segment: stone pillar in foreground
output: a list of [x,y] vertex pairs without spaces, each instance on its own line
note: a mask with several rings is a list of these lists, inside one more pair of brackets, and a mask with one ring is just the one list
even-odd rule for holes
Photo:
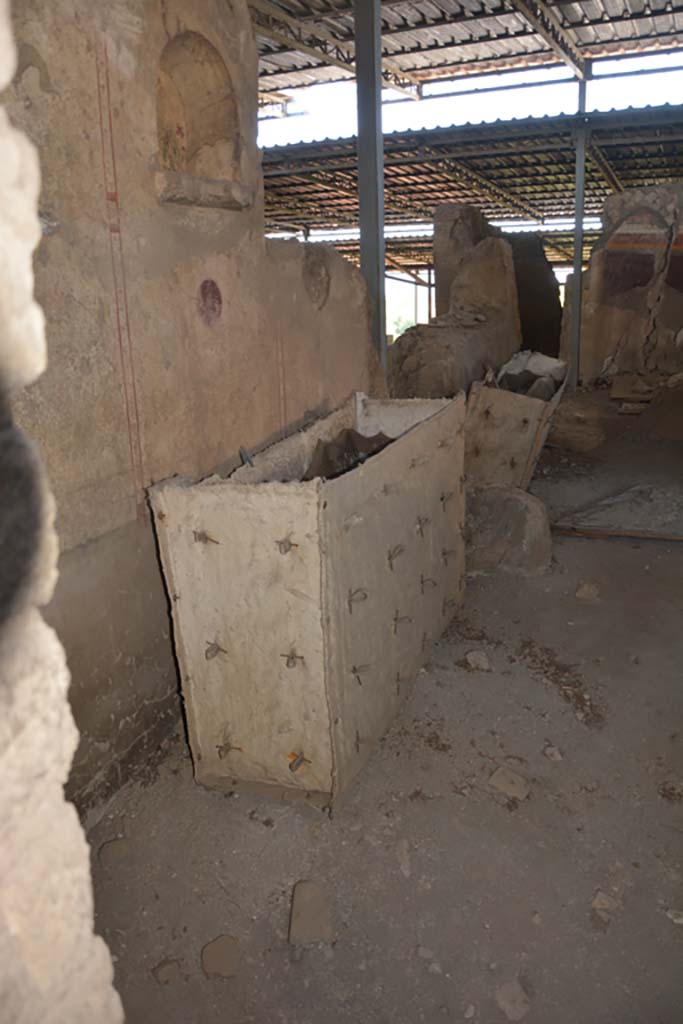
[[[42,312],[33,299],[32,253],[41,236],[38,219],[39,169],[35,150],[22,134],[13,129],[0,106],[0,1016],[4,1024],[119,1024],[123,1019],[121,1004],[112,984],[112,966],[107,946],[93,933],[93,905],[88,846],[73,806],[65,801],[63,789],[78,739],[67,700],[69,676],[59,638],[43,621],[39,608],[51,598],[56,578],[57,541],[54,529],[54,506],[36,452],[10,422],[11,397],[44,371],[46,358]],[[0,0],[0,91],[9,84],[16,60],[7,0]]]

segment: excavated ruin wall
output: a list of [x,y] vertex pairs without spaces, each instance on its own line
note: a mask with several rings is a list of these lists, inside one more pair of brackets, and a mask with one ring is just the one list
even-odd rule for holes
[[[581,378],[589,382],[602,375],[623,372],[672,374],[683,370],[683,185],[667,185],[627,190],[607,198],[603,214],[603,233],[594,248],[583,281],[580,369]],[[566,300],[562,336],[562,352],[565,359],[569,350],[571,302]]]
[[69,0],[54,4],[24,0],[15,13],[20,65],[7,98],[13,116],[39,148],[44,170],[40,205],[44,236],[36,257],[36,291],[48,317],[51,357],[47,373],[19,402],[19,418],[41,446],[56,495],[61,546],[60,582],[47,614],[63,638],[73,679],[70,697],[82,737],[69,790],[83,807],[118,787],[130,764],[151,753],[178,718],[179,704],[167,609],[145,497],[146,485],[175,473],[198,477],[220,463],[238,461],[239,447],[260,448],[307,419],[336,407],[354,388],[372,392],[377,383],[365,288],[359,273],[330,248],[264,240],[262,181],[256,138],[257,53],[245,0]]
[[[2,606],[0,610],[0,943],[0,1015],[5,1024],[116,1024],[123,1019],[120,1002],[113,988],[111,960],[104,942],[93,935],[93,910],[88,847],[73,806],[65,801],[63,788],[78,737],[67,699],[69,676],[61,643],[37,609],[49,600],[55,584],[56,547],[52,502],[39,463],[23,448],[4,411],[0,444],[0,486],[2,493]],[[36,152],[21,133],[14,129],[0,106],[0,377],[13,397],[42,374],[46,363],[42,313],[33,300],[32,252],[40,237],[37,213],[39,174]],[[8,586],[33,509],[38,526],[33,564],[10,604]],[[0,0],[0,90],[9,83],[15,64],[7,0]],[[27,485],[34,467],[37,494]]]
[[562,315],[558,282],[546,257],[542,237],[534,234],[505,234],[489,223],[479,209],[464,203],[441,203],[435,209],[433,252],[437,317],[449,313],[452,283],[459,273],[463,256],[486,238],[503,238],[511,245],[517,289],[523,348],[556,357],[559,351]]

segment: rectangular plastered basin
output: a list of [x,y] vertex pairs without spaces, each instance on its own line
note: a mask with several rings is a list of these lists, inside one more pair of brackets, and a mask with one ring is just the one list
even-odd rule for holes
[[[151,497],[174,624],[174,635],[196,779],[204,785],[223,788],[238,780],[334,796],[348,786],[390,724],[431,648],[461,605],[464,586],[464,399],[384,401],[357,394],[335,413],[267,449],[227,478],[212,477],[195,484],[174,478],[153,487]],[[328,441],[349,426],[368,436],[382,432],[394,440],[380,452],[339,477],[302,482],[318,440]]]

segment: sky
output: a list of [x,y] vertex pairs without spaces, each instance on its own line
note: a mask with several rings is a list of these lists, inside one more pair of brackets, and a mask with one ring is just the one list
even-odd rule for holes
[[[425,98],[415,102],[387,89],[384,95],[383,124],[384,132],[488,122],[496,120],[574,113],[577,109],[578,87],[567,67],[548,70],[532,70],[503,75],[479,75],[457,81],[432,83],[424,86]],[[354,80],[293,90],[289,116],[259,121],[259,145],[266,147],[291,143],[353,136],[356,132],[356,93]],[[683,70],[609,79],[605,76],[614,71],[657,69],[683,65],[683,52],[674,54],[594,62],[594,79],[587,85],[587,110],[603,110],[681,102],[683,95]],[[525,87],[477,94],[472,90],[525,83]],[[438,95],[444,92],[459,93],[445,97]],[[553,84],[532,86],[542,80]]]

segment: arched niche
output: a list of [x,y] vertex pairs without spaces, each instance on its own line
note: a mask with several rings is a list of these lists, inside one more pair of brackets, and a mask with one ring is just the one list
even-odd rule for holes
[[218,50],[203,35],[188,31],[176,36],[167,43],[160,57],[157,80],[157,128],[160,171],[157,175],[157,190],[162,201],[192,205],[242,208],[248,204],[248,196],[240,181],[240,139],[239,112],[229,71]]

